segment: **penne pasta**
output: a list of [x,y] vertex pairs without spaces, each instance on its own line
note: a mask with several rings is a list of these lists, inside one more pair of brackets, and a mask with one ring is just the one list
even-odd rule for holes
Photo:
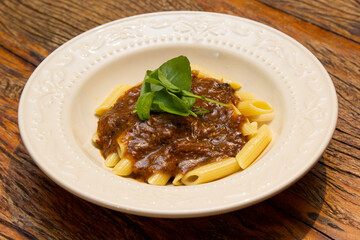
[[106,158],[104,163],[106,167],[112,168],[113,167],[120,161],[120,158],[118,154],[116,153],[112,153],[110,154],[106,157]]
[[117,153],[120,159],[121,159],[116,165],[113,169],[112,172],[117,175],[122,176],[127,176],[131,174],[132,172],[133,162],[130,160],[124,157],[125,150],[126,148],[125,144],[121,142],[122,138],[122,136],[120,136],[117,140],[118,145],[117,149]]
[[120,146],[118,146],[117,149],[117,153],[120,158],[122,156],[122,152]]
[[258,129],[257,130],[258,124],[257,122],[251,122],[251,124],[248,120],[248,122],[244,123],[241,128],[241,131],[245,137],[246,136],[252,135],[257,133]]
[[254,100],[256,99],[256,96],[251,92],[236,91],[235,93],[234,93],[236,97],[238,97],[241,101]]
[[127,85],[119,85],[121,86],[116,87],[111,93],[104,101],[102,104],[95,109],[95,114],[99,116],[103,115],[103,114],[115,104],[118,98],[122,96],[126,91],[132,87],[133,86]]
[[97,143],[100,139],[97,132],[95,132],[92,136],[92,138],[91,139],[93,144],[97,147],[98,147],[98,143]]
[[273,108],[265,101],[259,100],[248,100],[246,101],[242,101],[237,104],[237,107],[241,113],[245,116],[252,116],[256,115],[272,113],[273,112]]
[[210,163],[196,168],[192,170],[185,174],[181,181],[186,185],[192,185],[204,183],[212,181],[229,175],[240,170],[240,166],[235,158],[228,158],[223,160],[215,162]]
[[115,166],[112,171],[115,174],[121,176],[127,176],[131,174],[132,173],[132,169],[133,165],[132,161],[131,161],[127,159],[121,159]]
[[118,152],[121,159],[124,158],[124,155],[126,148],[125,144],[122,142],[123,136],[120,136],[117,140],[118,145],[117,152]]
[[165,174],[167,173],[158,172],[160,173],[156,173],[149,177],[147,181],[148,181],[149,184],[153,185],[157,185],[162,186],[166,185],[169,180],[171,176],[170,174]]
[[232,106],[234,116],[242,115],[241,114],[241,113],[237,107],[233,104],[230,104],[231,108]]
[[270,142],[272,138],[271,130],[268,126],[268,125],[263,124],[259,129],[256,135],[248,141],[245,145],[239,152],[236,156],[236,161],[237,159],[238,163],[242,169],[246,169],[261,153],[267,146]]
[[183,185],[182,181],[181,180],[184,175],[182,173],[178,173],[175,177],[172,182],[174,184],[172,185],[178,186]]
[[249,118],[251,121],[262,122],[262,123],[264,122],[268,122],[272,121],[275,117],[275,113],[273,111],[272,113],[257,115],[253,116],[249,116]]
[[198,77],[201,78],[212,78],[224,83],[228,83],[232,88],[236,90],[241,88],[241,84],[236,82],[233,80],[229,78],[223,76],[217,73],[215,73],[202,67],[192,64],[191,65],[191,70],[194,70],[199,72]]

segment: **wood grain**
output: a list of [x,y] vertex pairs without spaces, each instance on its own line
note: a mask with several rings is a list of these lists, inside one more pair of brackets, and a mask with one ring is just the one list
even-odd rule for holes
[[356,0],[347,0],[335,1],[331,3],[325,0],[310,1],[304,0],[296,1],[276,0],[278,1],[264,0],[259,0],[262,2],[270,6],[280,10],[312,24],[316,25],[330,32],[337,34],[354,41],[360,44],[360,2]]
[[[203,0],[117,1],[80,1],[70,0],[62,1],[40,0],[29,1],[21,0],[2,0],[0,6],[0,239],[203,239],[356,239],[360,234],[360,126],[359,118],[360,110],[360,45],[359,2],[355,0],[316,1],[304,0],[297,1],[283,0],[279,1],[255,0],[242,1],[232,0],[207,1]],[[195,10],[225,13],[252,19],[278,29],[294,38],[310,50],[322,63],[330,75],[336,88],[339,104],[339,116],[336,130],[330,143],[319,162],[307,175],[287,190],[268,200],[251,207],[230,213],[211,217],[188,219],[167,219],[149,218],[120,213],[97,206],[76,197],[61,188],[49,179],[35,164],[22,144],[17,125],[17,110],[21,91],[32,72],[52,51],[70,39],[83,32],[104,23],[121,18],[143,13],[173,10]]]

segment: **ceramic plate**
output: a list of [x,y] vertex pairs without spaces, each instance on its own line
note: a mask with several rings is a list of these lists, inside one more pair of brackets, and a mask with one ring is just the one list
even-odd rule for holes
[[[275,29],[247,19],[227,15],[203,12],[163,12],[135,16],[108,23],[81,34],[60,47],[46,58],[31,75],[22,93],[19,109],[19,126],[24,143],[35,162],[52,180],[75,195],[99,205],[123,212],[147,216],[166,217],[192,217],[218,214],[246,207],[273,196],[292,184],[308,172],[322,154],[331,138],[337,120],[337,99],[332,81],[322,65],[309,51],[296,41]],[[167,60],[180,55],[186,55],[191,62],[231,78],[241,83],[244,91],[250,91],[271,103],[275,109],[276,117],[270,125],[276,137],[269,151],[247,169],[220,180],[196,186],[153,186],[127,178],[115,176],[103,166],[103,160],[98,149],[94,148],[90,140],[97,127],[97,118],[93,111],[118,84],[137,84],[143,79],[146,70],[156,68]]]

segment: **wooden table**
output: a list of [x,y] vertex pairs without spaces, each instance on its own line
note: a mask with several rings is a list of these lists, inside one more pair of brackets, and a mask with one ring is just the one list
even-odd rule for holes
[[[358,0],[301,0],[297,1],[283,0],[276,1],[264,0],[183,0],[153,1],[149,0],[97,1],[8,0],[1,0],[0,6],[0,239],[210,239],[360,239],[360,47],[360,4]],[[138,14],[169,10],[196,10],[225,13],[255,20],[275,28],[291,36],[308,48],[322,63],[330,74],[336,88],[339,104],[339,116],[336,130],[330,143],[320,160],[308,174],[291,187],[274,197],[251,207],[223,215],[189,219],[160,219],[135,216],[109,210],[79,199],[54,183],[37,167],[25,148],[20,137],[17,122],[17,110],[21,92],[28,78],[41,61],[59,46],[77,35],[94,27],[117,19]]]

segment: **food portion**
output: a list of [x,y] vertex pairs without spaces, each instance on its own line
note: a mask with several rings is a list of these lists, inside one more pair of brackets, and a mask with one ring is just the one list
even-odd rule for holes
[[[140,84],[133,87],[122,85],[115,89],[104,102],[95,111],[99,118],[97,131],[93,137],[93,141],[100,150],[105,160],[105,166],[112,168],[112,172],[120,176],[128,176],[140,181],[156,185],[166,185],[169,181],[176,185],[188,185],[204,183],[221,178],[248,167],[261,153],[271,141],[271,131],[265,123],[259,129],[258,122],[250,120],[254,116],[272,114],[273,110],[268,103],[256,99],[253,94],[239,92],[240,84],[197,66],[190,64],[186,57],[181,56],[168,61],[153,71],[147,71],[144,81]],[[249,97],[242,100],[241,95]],[[271,120],[271,115],[266,118]]]

